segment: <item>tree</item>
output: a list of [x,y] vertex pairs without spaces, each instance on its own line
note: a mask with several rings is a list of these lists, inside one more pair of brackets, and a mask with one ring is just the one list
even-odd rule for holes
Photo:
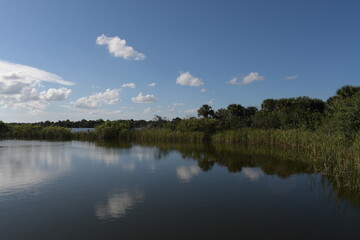
[[336,104],[334,101],[333,103],[331,111],[327,112],[326,123],[324,127],[327,131],[331,133],[335,133],[343,135],[347,140],[350,140],[357,135],[356,134],[360,132],[360,91],[350,97],[348,95],[342,99],[340,98],[336,99]]
[[212,107],[206,104],[202,105],[198,110],[198,116],[200,117],[207,118],[205,119],[212,117],[210,118],[214,117],[214,110],[213,112]]
[[4,122],[0,121],[0,133],[2,136],[6,134],[9,130],[9,127]]
[[242,105],[238,104],[231,104],[229,105],[228,105],[227,109],[229,113],[231,116],[232,117],[240,117],[244,115],[245,109]]

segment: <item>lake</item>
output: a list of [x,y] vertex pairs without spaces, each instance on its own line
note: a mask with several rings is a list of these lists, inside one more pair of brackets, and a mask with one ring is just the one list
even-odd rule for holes
[[28,141],[10,140],[0,142],[0,239],[4,240],[27,239],[191,239],[360,239],[360,194],[335,188],[331,180],[313,171],[306,163],[293,160],[290,152],[279,153],[273,149],[247,148],[235,145],[155,144],[112,144],[72,141],[66,142]]

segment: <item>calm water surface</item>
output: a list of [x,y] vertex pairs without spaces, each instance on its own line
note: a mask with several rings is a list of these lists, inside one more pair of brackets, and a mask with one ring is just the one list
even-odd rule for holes
[[358,195],[333,189],[328,181],[319,174],[311,172],[310,167],[269,151],[243,149],[237,146],[173,145],[146,146],[134,144],[116,145],[112,146],[85,142],[0,141],[0,240],[26,239],[226,239],[360,239],[360,201]]

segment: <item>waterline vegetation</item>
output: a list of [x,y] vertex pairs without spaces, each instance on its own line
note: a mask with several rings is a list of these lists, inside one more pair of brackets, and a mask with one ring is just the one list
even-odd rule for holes
[[[202,143],[206,142],[217,143],[235,143],[243,145],[263,145],[303,152],[304,159],[316,166],[317,171],[333,177],[335,181],[348,188],[360,190],[360,87],[344,86],[337,91],[335,95],[326,101],[304,97],[280,99],[267,99],[263,101],[260,111],[254,107],[244,107],[239,104],[231,104],[225,109],[219,109],[215,111],[208,105],[201,106],[198,111],[199,118],[191,118],[185,119],[175,118],[171,120],[156,115],[152,121],[138,120],[129,120],[107,121],[100,120],[90,121],[83,120],[78,122],[62,121],[55,123],[47,121],[35,124],[7,124],[0,121],[0,137],[8,139],[15,139],[84,140],[98,140],[125,141],[179,142]],[[96,131],[72,133],[68,127],[96,127]]]

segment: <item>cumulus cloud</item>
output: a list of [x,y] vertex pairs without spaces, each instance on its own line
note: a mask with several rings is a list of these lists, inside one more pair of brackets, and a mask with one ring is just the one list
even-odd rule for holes
[[157,102],[157,100],[154,95],[149,95],[151,94],[146,95],[142,95],[141,91],[136,97],[132,97],[132,101],[136,103],[152,103]]
[[126,216],[127,212],[132,208],[138,203],[143,201],[145,197],[145,194],[141,191],[138,191],[134,192],[126,192],[114,194],[110,195],[106,203],[98,203],[95,209],[95,213],[98,218],[99,219],[103,220],[120,218]]
[[51,101],[58,101],[66,99],[71,94],[71,90],[66,88],[52,88],[43,91],[39,91],[39,88],[43,88],[42,82],[49,82],[67,86],[74,85],[74,83],[63,80],[62,78],[54,74],[29,66],[4,61],[0,61],[0,104],[7,108],[26,108],[32,111],[40,110],[48,106]]
[[179,178],[184,182],[190,182],[191,178],[192,178],[197,175],[201,172],[201,169],[197,166],[180,166],[182,167],[177,167],[176,171],[178,178]]
[[135,88],[136,87],[135,83],[126,83],[121,85],[123,86],[121,87],[126,88]]
[[245,85],[251,83],[255,81],[261,81],[265,79],[263,76],[262,76],[257,72],[250,72],[249,74],[245,76],[239,81],[237,77],[235,77],[228,81],[229,84],[238,85]]
[[290,75],[292,76],[287,76],[286,75],[285,80],[293,80],[298,78],[300,76],[296,75]]
[[53,88],[51,88],[46,91],[44,91],[40,92],[40,99],[42,99],[48,101],[60,101],[66,99],[71,94],[72,90],[65,88],[61,88],[57,89]]
[[190,74],[190,72],[184,72],[186,73],[181,73],[179,77],[177,78],[176,83],[180,85],[187,86],[198,87],[204,85],[204,84],[201,79],[195,77]]
[[151,84],[147,84],[147,86],[151,87],[155,87],[156,85],[156,83],[149,83]]
[[95,93],[89,96],[82,97],[71,103],[75,108],[84,109],[96,109],[104,104],[114,104],[118,102],[120,97],[118,93],[122,90],[120,89],[107,89],[103,92],[101,92]]
[[107,37],[106,35],[102,34],[102,35],[97,37],[96,42],[96,44],[101,45],[107,45],[107,50],[108,48],[109,53],[116,57],[120,57],[126,60],[142,60],[146,58],[146,56],[142,53],[136,51],[133,47],[126,45],[126,40],[121,38],[117,36],[113,37]]
[[252,181],[258,181],[264,174],[262,170],[257,168],[251,168],[245,167],[247,168],[243,168],[242,171],[244,175],[245,176]]

